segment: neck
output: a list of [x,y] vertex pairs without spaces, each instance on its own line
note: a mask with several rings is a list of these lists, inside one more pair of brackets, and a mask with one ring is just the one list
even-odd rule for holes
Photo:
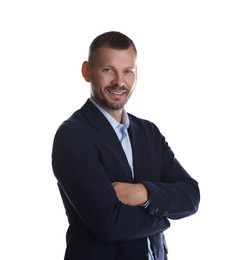
[[90,99],[97,105],[112,117],[118,122],[120,123],[122,122],[123,110],[124,109],[112,109],[102,105],[96,100],[92,97]]
[[117,122],[121,123],[122,121],[122,109],[116,110],[103,108],[106,112],[112,116]]

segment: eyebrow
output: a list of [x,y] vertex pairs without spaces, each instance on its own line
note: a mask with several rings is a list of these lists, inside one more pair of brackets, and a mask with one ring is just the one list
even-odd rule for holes
[[[125,68],[123,69],[128,69],[135,70],[136,69],[136,65],[132,66],[123,67]],[[104,65],[100,65],[100,67],[109,67],[114,68],[116,67],[112,65],[102,64]]]

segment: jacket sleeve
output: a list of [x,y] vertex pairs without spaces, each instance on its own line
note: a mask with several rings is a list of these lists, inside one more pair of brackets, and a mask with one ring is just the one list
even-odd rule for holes
[[164,216],[152,215],[147,213],[144,208],[125,205],[120,203],[104,169],[100,162],[98,151],[92,138],[88,131],[84,131],[78,133],[79,129],[63,125],[57,132],[54,140],[52,156],[52,164],[54,173],[62,190],[79,218],[84,224],[98,239],[111,241],[136,239],[145,237],[157,233],[162,232],[170,226],[168,219]]
[[[197,181],[192,178],[186,171],[175,157],[175,156],[165,139],[156,127],[156,136],[158,136],[159,142],[158,146],[152,154],[156,154],[155,158],[160,161],[162,166],[160,168],[161,174],[160,181],[143,181],[144,184],[149,191],[150,195],[150,203],[148,207],[148,211],[150,215],[156,215],[165,216],[172,219],[178,219],[189,216],[197,212],[199,206],[200,198],[200,194],[199,187]],[[156,162],[151,162],[155,165]]]

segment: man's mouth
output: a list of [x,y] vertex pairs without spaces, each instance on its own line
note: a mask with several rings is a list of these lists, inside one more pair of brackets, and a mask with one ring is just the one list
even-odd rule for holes
[[116,95],[122,95],[128,92],[126,91],[128,90],[119,89],[107,89],[105,90],[111,94]]

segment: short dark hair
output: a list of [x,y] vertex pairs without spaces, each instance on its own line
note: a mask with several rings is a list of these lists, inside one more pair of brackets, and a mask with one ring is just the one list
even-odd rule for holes
[[124,34],[117,31],[109,31],[98,36],[93,40],[89,48],[89,60],[90,62],[93,57],[93,54],[100,48],[106,46],[114,49],[123,50],[130,48],[133,48],[134,51],[137,56],[137,50],[134,43],[129,37]]

